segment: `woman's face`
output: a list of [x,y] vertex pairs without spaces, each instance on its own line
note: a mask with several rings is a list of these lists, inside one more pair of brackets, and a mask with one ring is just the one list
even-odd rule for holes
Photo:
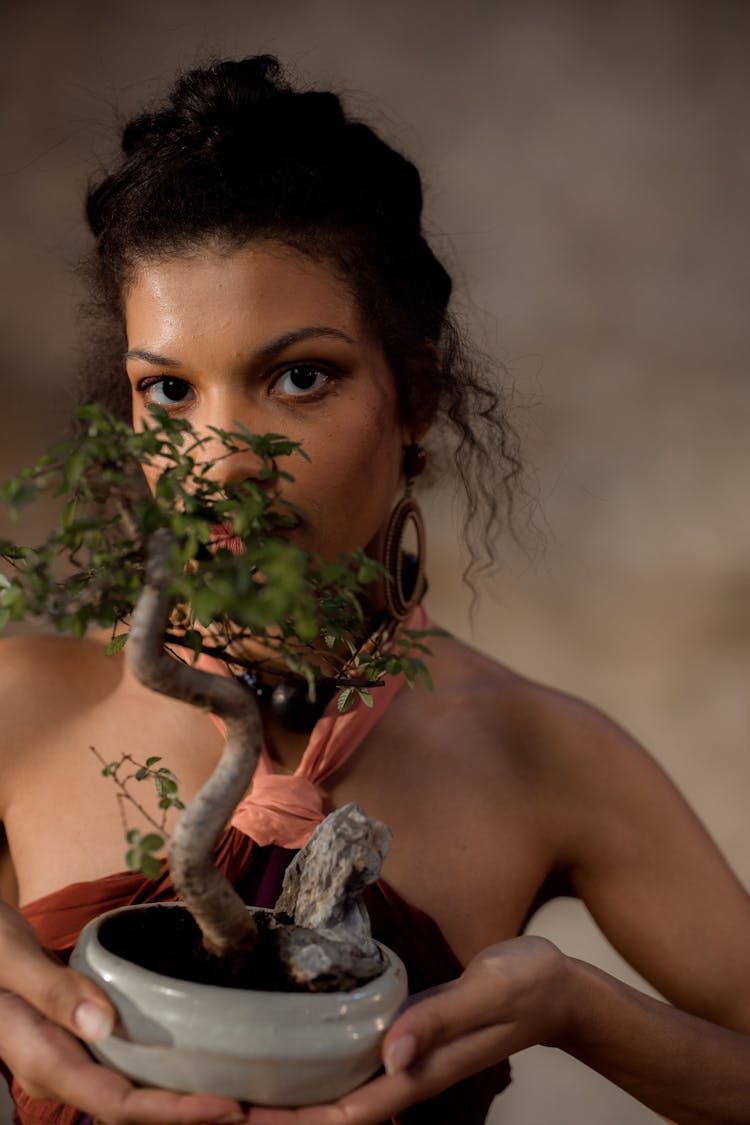
[[[138,429],[153,403],[189,420],[198,432],[210,425],[231,430],[240,422],[256,433],[273,432],[302,443],[310,461],[295,456],[285,465],[296,479],[282,487],[284,497],[300,507],[304,519],[292,535],[296,544],[329,560],[360,546],[378,558],[382,535],[398,486],[404,447],[420,436],[400,421],[395,383],[380,344],[362,318],[351,290],[328,267],[279,244],[265,242],[227,251],[201,247],[190,256],[143,262],[126,294],[125,309],[128,349],[125,362],[132,389],[134,424]],[[258,466],[251,453],[240,453],[218,463],[212,472],[229,481],[251,478]],[[153,488],[156,470],[151,469],[149,482]]]

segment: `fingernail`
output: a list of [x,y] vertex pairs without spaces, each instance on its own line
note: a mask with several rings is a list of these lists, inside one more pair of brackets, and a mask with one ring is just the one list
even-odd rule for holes
[[89,1042],[94,1042],[111,1034],[114,1022],[112,1014],[97,1005],[87,1001],[82,1001],[75,1009],[73,1015],[73,1021],[80,1037]]
[[417,1045],[415,1036],[408,1033],[390,1042],[384,1058],[384,1067],[387,1075],[392,1075],[407,1068],[415,1058]]

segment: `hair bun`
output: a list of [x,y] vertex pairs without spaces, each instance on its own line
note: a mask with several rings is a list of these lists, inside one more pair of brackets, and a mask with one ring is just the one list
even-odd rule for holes
[[154,113],[146,112],[134,118],[124,126],[121,142],[122,151],[128,157],[135,155],[141,148],[152,145],[155,140],[160,140],[165,136],[169,134],[174,123],[172,116],[164,112]]
[[214,63],[205,68],[192,70],[182,75],[174,84],[165,107],[155,112],[144,112],[127,123],[123,131],[121,145],[125,157],[136,157],[141,149],[149,150],[158,145],[189,135],[208,139],[213,135],[230,132],[237,119],[243,120],[258,103],[289,94],[291,88],[281,79],[282,69],[277,59],[269,55],[261,55],[237,61],[229,60]]
[[423,206],[421,178],[415,165],[400,153],[390,147],[369,127],[360,122],[349,126],[349,135],[347,146],[350,163],[354,165],[353,174],[359,182],[360,197],[367,207],[376,209],[386,221],[396,221],[407,227],[419,230]]
[[227,60],[213,63],[207,68],[191,71],[181,76],[175,84],[170,94],[169,103],[177,120],[186,128],[201,131],[253,108],[257,103],[289,92],[289,85],[281,79],[282,69],[277,59],[269,55],[261,55],[237,61]]

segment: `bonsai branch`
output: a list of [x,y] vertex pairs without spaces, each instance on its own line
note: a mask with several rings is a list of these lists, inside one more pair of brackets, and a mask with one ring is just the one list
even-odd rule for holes
[[262,743],[262,725],[259,711],[253,696],[233,680],[213,675],[174,660],[164,649],[163,640],[170,613],[170,563],[174,542],[171,534],[162,528],[150,537],[144,587],[134,610],[126,653],[130,669],[143,684],[153,690],[207,710],[224,720],[228,737],[220,760],[210,778],[184,811],[170,839],[168,854],[173,885],[201,928],[204,944],[209,951],[222,957],[244,955],[257,944],[257,927],[239,895],[211,861],[212,853],[237,803],[242,799],[253,776]]

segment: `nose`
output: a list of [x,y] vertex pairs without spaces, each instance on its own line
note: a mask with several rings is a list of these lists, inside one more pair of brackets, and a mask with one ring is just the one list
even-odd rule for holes
[[[263,458],[259,456],[239,438],[232,438],[229,448],[226,442],[217,435],[211,434],[196,453],[196,462],[200,469],[201,475],[210,480],[224,484],[237,483],[248,479],[263,485],[265,475],[264,471],[265,465]],[[237,427],[220,427],[231,433]]]
[[242,384],[218,379],[208,384],[203,400],[202,406],[194,420],[194,424],[203,443],[195,455],[202,474],[207,478],[225,484],[238,483],[244,480],[253,480],[261,483],[263,479],[263,460],[239,437],[233,438],[229,444],[214,432],[235,433],[243,426],[252,432],[258,432],[257,420],[249,416],[249,404],[245,396]]

